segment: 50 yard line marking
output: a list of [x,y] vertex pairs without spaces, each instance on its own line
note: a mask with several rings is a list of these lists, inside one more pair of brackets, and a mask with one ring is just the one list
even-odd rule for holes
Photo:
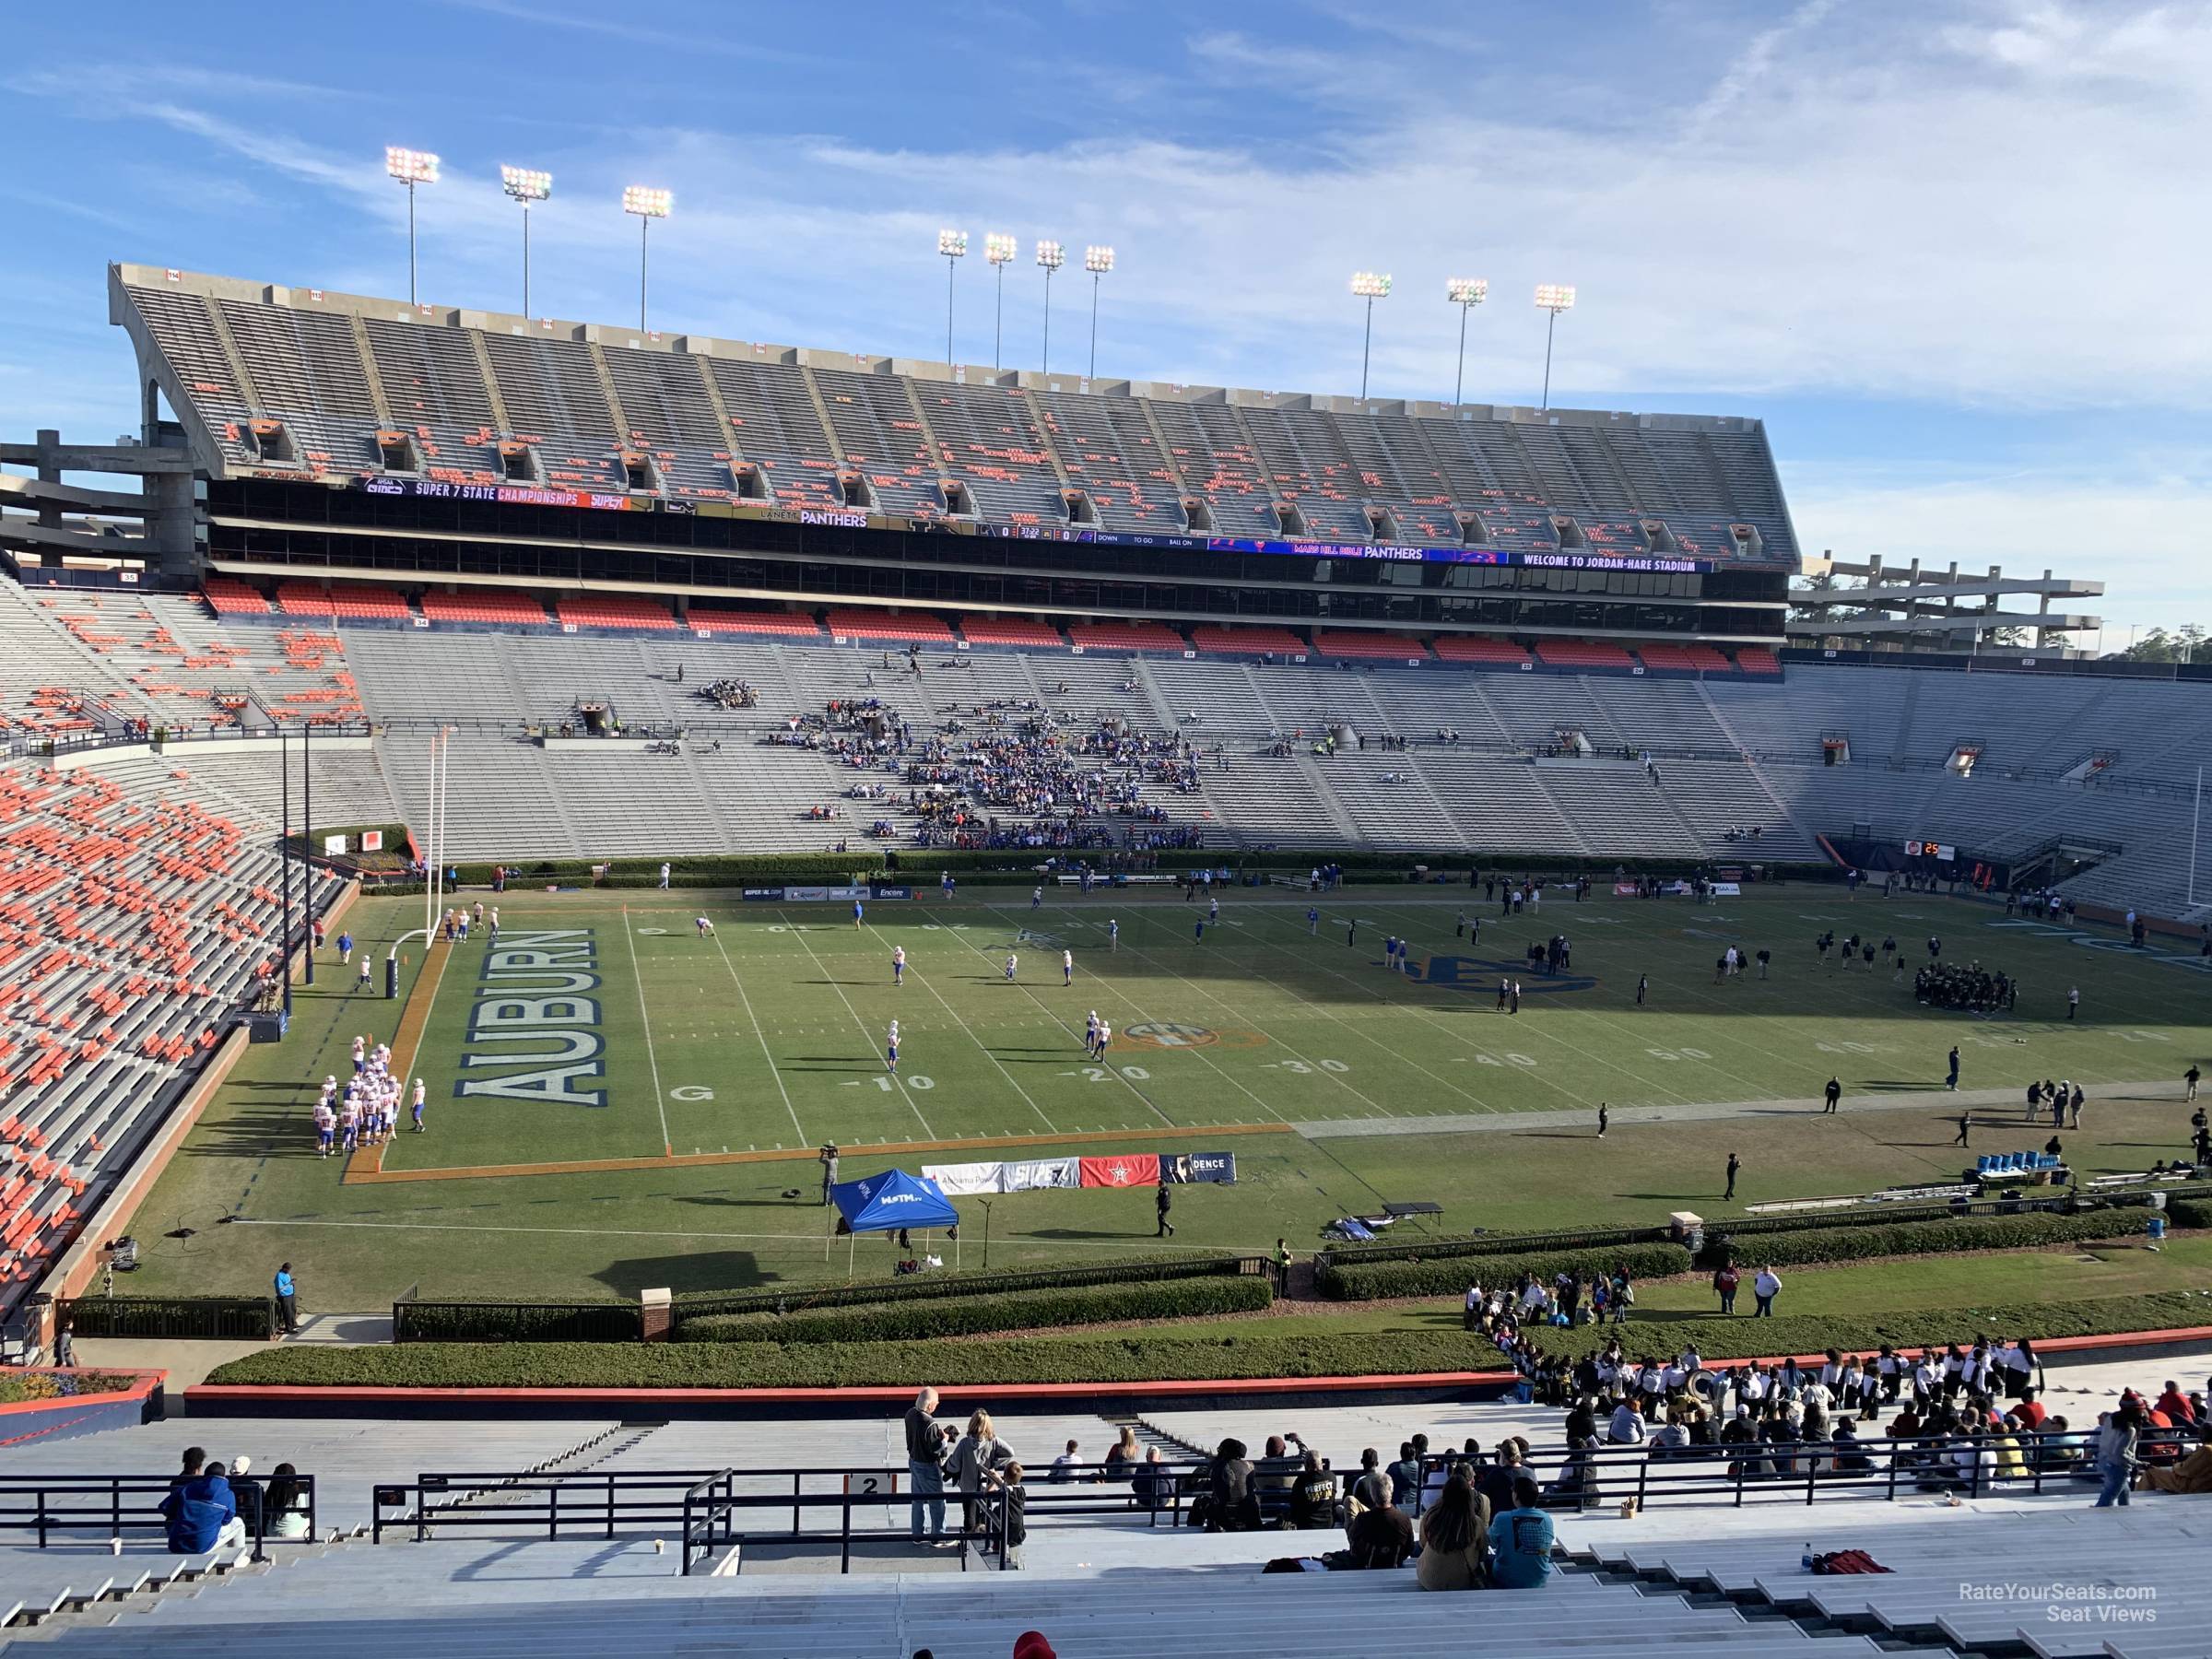
[[633,980],[637,986],[651,1074],[655,1093],[656,1110],[664,1135],[664,1156],[673,1157],[673,1146],[666,1120],[655,1052],[651,1030],[651,1016],[646,1002],[641,973],[634,942],[634,935],[629,921],[629,907],[622,906],[622,928],[632,961]]

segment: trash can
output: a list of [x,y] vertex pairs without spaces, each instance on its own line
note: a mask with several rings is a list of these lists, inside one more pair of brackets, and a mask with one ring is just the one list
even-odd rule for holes
[[2147,1232],[2149,1241],[2154,1243],[2161,1242],[2166,1235],[2167,1221],[2164,1215],[2154,1211],[2150,1216],[2147,1224]]

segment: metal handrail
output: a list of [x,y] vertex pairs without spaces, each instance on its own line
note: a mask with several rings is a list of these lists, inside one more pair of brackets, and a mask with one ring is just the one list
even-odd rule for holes
[[[34,1531],[39,1549],[48,1548],[51,1534],[93,1532],[116,1539],[131,1533],[159,1533],[166,1538],[168,1524],[158,1505],[181,1485],[181,1477],[44,1474],[14,1478],[0,1477],[0,1531]],[[255,1490],[251,1560],[264,1561],[269,1515],[266,1477],[238,1477]],[[304,1496],[307,1530],[300,1539],[275,1538],[277,1543],[313,1543],[318,1534],[316,1479],[312,1474],[291,1477]]]

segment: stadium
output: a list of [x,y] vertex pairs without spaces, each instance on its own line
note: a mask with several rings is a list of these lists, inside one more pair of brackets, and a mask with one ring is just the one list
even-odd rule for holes
[[[1680,1653],[2198,1653],[2207,1594],[2179,1563],[2199,1481],[2212,1147],[2195,1102],[2212,952],[2197,831],[2212,671],[2083,654],[2077,580],[1911,578],[1853,622],[1821,609],[1759,418],[1406,400],[1104,379],[540,318],[120,263],[106,276],[144,424],[116,443],[0,442],[0,1285],[18,1434],[0,1439],[0,1605],[23,1648],[176,1654],[276,1631],[355,1648],[721,1643],[758,1654],[1279,1652],[1329,1619],[1383,1620],[1406,1652],[1464,1652],[1463,1616],[1411,1589],[1485,1586],[1517,1653],[1657,1641]],[[253,1527],[187,1549],[159,1511],[185,1447],[226,1450]],[[925,1388],[966,1459],[948,1548],[910,1403]],[[2136,1503],[2088,1520],[2116,1455]],[[1469,1488],[1505,1531],[1466,1537]]]

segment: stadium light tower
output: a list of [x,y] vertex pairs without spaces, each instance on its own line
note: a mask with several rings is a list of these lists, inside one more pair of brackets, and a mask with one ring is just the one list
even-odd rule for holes
[[1370,347],[1371,344],[1372,307],[1376,300],[1388,297],[1392,290],[1393,279],[1388,273],[1356,272],[1351,278],[1350,288],[1355,296],[1363,298],[1366,303],[1366,324],[1363,337],[1362,370],[1360,398],[1364,400],[1367,394]]
[[1049,375],[1050,285],[1053,275],[1065,264],[1065,248],[1058,241],[1039,241],[1036,245],[1036,263],[1045,273],[1045,297],[1042,362],[1043,371]]
[[624,213],[639,217],[641,221],[641,333],[647,332],[647,237],[652,220],[668,218],[672,206],[672,194],[668,190],[632,185],[625,188],[623,195]]
[[1547,345],[1541,408],[1548,407],[1548,384],[1551,364],[1553,333],[1559,314],[1573,308],[1576,298],[1576,288],[1572,286],[1546,284],[1536,286],[1535,292],[1535,306],[1547,312]]
[[994,369],[1000,368],[1003,338],[1003,288],[1004,268],[1018,256],[1018,241],[1011,233],[986,233],[985,257],[995,272],[997,291],[994,312]]
[[1464,387],[1464,360],[1468,312],[1487,300],[1488,279],[1453,277],[1447,280],[1447,300],[1460,307],[1462,313],[1459,332],[1458,368],[1455,379],[1454,405],[1461,403]]
[[406,184],[408,197],[408,250],[410,306],[417,303],[417,272],[415,196],[417,185],[438,182],[440,159],[436,154],[396,147],[386,147],[386,169],[388,176]]
[[500,169],[503,193],[521,206],[523,225],[523,314],[526,319],[530,312],[530,263],[529,216],[532,204],[548,199],[552,177],[548,172],[503,165]]
[[1100,285],[1102,275],[1111,272],[1114,265],[1114,251],[1112,246],[1092,245],[1086,248],[1085,268],[1094,276],[1094,288],[1090,337],[1089,366],[1087,379],[1095,379],[1096,347]]
[[953,276],[959,260],[964,256],[968,248],[968,235],[962,230],[941,228],[937,237],[937,253],[947,259],[947,311],[946,362],[949,365],[953,360]]

